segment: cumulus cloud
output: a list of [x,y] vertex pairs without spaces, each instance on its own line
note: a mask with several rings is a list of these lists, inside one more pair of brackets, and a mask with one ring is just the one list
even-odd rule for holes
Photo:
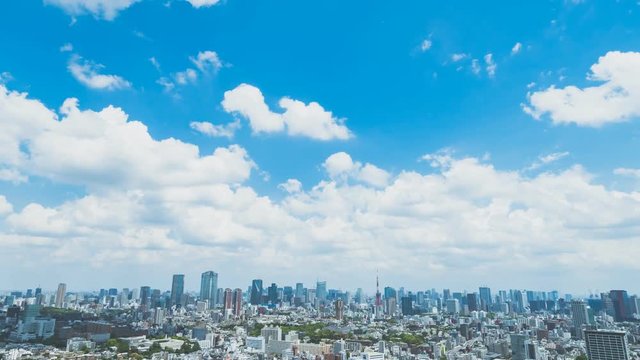
[[467,56],[467,54],[463,53],[455,53],[451,55],[451,60],[454,62],[458,62],[466,58]]
[[383,187],[387,185],[390,178],[390,174],[384,170],[379,168],[373,164],[367,163],[363,165],[359,162],[354,162],[350,155],[345,152],[338,152],[328,157],[322,165],[331,179],[345,181],[351,179],[376,187]]
[[119,12],[126,9],[140,0],[44,0],[45,4],[53,5],[63,9],[68,15],[75,16],[90,14],[97,18],[108,20],[112,20],[117,16]]
[[522,44],[519,42],[518,42],[512,47],[511,52],[511,54],[514,55],[518,54],[521,50],[522,48]]
[[240,120],[236,120],[230,123],[217,125],[209,122],[191,122],[190,127],[198,132],[211,137],[223,137],[232,138],[237,130],[241,127]]
[[[216,52],[207,50],[199,52],[196,56],[189,57],[189,59],[196,68],[187,68],[184,70],[173,73],[169,76],[164,76],[157,80],[156,83],[162,86],[166,92],[172,92],[178,86],[182,86],[190,84],[195,84],[199,79],[201,75],[205,75],[216,72],[224,65]],[[150,60],[152,64],[160,72],[160,65],[156,58],[152,57]]]
[[107,75],[99,73],[104,69],[103,65],[88,61],[77,55],[73,55],[68,64],[68,69],[72,76],[79,82],[89,88],[99,90],[117,90],[131,87],[130,83],[120,76],[116,75]]
[[597,63],[591,66],[591,71],[587,76],[587,80],[600,83],[598,85],[587,87],[580,87],[573,85],[562,88],[552,86],[546,89],[528,94],[528,104],[522,106],[524,111],[539,120],[543,115],[548,115],[554,124],[574,124],[578,126],[595,127],[600,127],[607,124],[628,121],[640,116],[640,52],[628,52],[612,51],[599,58]]
[[[155,139],[142,122],[130,120],[124,110],[111,106],[100,110],[80,109],[77,99],[66,100],[58,113],[26,95],[0,86],[0,168],[85,189],[79,196],[43,205],[35,196],[27,206],[10,205],[6,198],[0,197],[0,247],[0,272],[13,271],[21,282],[42,278],[33,269],[45,267],[57,274],[50,287],[63,279],[77,289],[120,276],[136,287],[142,283],[167,284],[173,271],[197,275],[214,259],[220,269],[251,268],[251,272],[224,271],[225,283],[240,284],[258,275],[284,282],[315,278],[319,272],[336,288],[372,281],[370,272],[379,267],[387,282],[416,287],[424,285],[424,268],[435,280],[446,276],[448,286],[475,286],[490,277],[498,287],[524,283],[539,287],[557,287],[556,276],[540,277],[540,273],[560,274],[574,289],[610,285],[611,278],[629,281],[640,268],[636,257],[640,250],[640,197],[636,191],[615,191],[593,180],[595,176],[578,165],[541,173],[496,169],[487,158],[456,156],[451,150],[425,155],[427,170],[405,170],[392,174],[374,164],[356,161],[346,151],[333,154],[322,163],[327,175],[306,190],[296,178],[279,185],[286,193],[281,200],[262,195],[247,184],[255,165],[245,150],[238,146],[221,147],[203,155],[197,146],[175,139]],[[561,155],[543,156],[540,161],[552,161]],[[587,263],[591,264],[578,274],[572,270]],[[511,276],[495,278],[494,274],[507,272]],[[108,272],[91,270],[108,266]],[[96,274],[87,279],[86,271]]]
[[431,49],[432,45],[432,43],[431,39],[427,39],[423,40],[420,46],[420,50],[423,52],[425,52]]
[[496,72],[497,66],[495,62],[491,53],[489,53],[484,56],[484,60],[485,62],[487,75],[490,77],[494,77]]
[[344,125],[344,120],[334,117],[330,111],[326,111],[321,105],[316,102],[305,103],[301,101],[285,97],[280,100],[278,104],[285,111],[281,113],[273,112],[266,103],[263,94],[257,87],[247,84],[241,84],[235,88],[225,92],[222,104],[225,111],[238,114],[247,119],[254,133],[272,133],[286,131],[289,135],[307,137],[319,140],[348,139],[352,137],[351,131]]
[[194,57],[189,58],[193,63],[201,72],[205,73],[211,70],[216,71],[220,69],[223,65],[218,55],[215,51],[204,51],[199,53]]

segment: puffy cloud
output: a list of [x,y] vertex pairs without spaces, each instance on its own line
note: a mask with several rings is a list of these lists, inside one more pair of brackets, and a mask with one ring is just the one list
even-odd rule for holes
[[522,48],[522,44],[519,42],[518,42],[512,47],[511,52],[511,54],[514,55],[518,54],[521,50]]
[[209,7],[218,4],[220,0],[185,0],[188,1],[194,8]]
[[0,164],[22,173],[47,177],[56,181],[101,188],[118,186],[122,188],[146,188],[150,186],[193,186],[218,183],[240,183],[248,178],[254,165],[243,148],[233,145],[227,148],[217,148],[211,155],[201,155],[197,146],[171,138],[160,140],[153,139],[142,122],[128,120],[127,114],[120,109],[110,106],[99,111],[79,110],[76,99],[66,100],[59,111],[65,116],[61,119],[37,100],[27,99],[26,95],[9,91],[0,85]]
[[225,111],[238,114],[247,119],[254,133],[272,133],[286,131],[291,136],[303,136],[319,140],[348,139],[353,136],[344,124],[344,120],[335,118],[331,112],[327,111],[317,102],[306,103],[285,97],[279,101],[279,106],[284,109],[284,113],[276,113],[270,110],[261,91],[257,87],[247,84],[241,84],[235,88],[225,92],[222,104]]
[[451,60],[454,62],[458,62],[466,58],[467,56],[467,54],[463,53],[455,53],[451,55]]
[[132,85],[120,76],[114,75],[108,75],[100,74],[100,72],[104,67],[103,65],[84,60],[80,56],[74,55],[69,62],[68,69],[74,78],[82,84],[92,89],[103,90],[115,90],[128,88]]
[[344,181],[351,179],[356,180],[375,187],[382,187],[386,186],[390,178],[390,174],[372,164],[368,163],[364,165],[358,162],[354,162],[349,154],[342,152],[334,153],[326,159],[323,165],[331,179]]
[[240,120],[236,120],[232,122],[227,124],[216,125],[209,122],[191,122],[190,125],[191,128],[205,135],[213,137],[223,137],[232,138],[237,130],[241,127]]
[[[379,267],[388,283],[414,287],[424,285],[424,273],[415,269],[427,270],[435,283],[446,276],[448,286],[464,288],[492,279],[492,286],[508,286],[555,287],[564,285],[565,290],[579,290],[587,287],[612,286],[611,278],[626,282],[640,269],[636,255],[640,250],[640,194],[636,191],[614,191],[593,180],[594,176],[578,165],[552,172],[534,173],[496,169],[488,160],[457,156],[449,150],[425,156],[427,171],[404,170],[392,175],[372,164],[360,163],[344,152],[330,155],[322,165],[328,175],[305,191],[298,180],[290,179],[279,186],[287,192],[281,200],[259,194],[246,183],[255,165],[240,146],[221,147],[204,156],[195,145],[172,139],[153,139],[142,122],[129,120],[124,111],[112,106],[98,111],[79,109],[77,100],[66,100],[58,114],[25,95],[0,87],[0,166],[57,183],[79,185],[86,193],[56,204],[46,205],[36,202],[17,208],[1,197],[0,271],[12,270],[20,281],[41,279],[32,269],[45,267],[57,276],[47,280],[53,287],[62,277],[75,288],[87,287],[121,274],[133,287],[143,283],[166,284],[172,271],[198,275],[214,257],[219,269],[251,268],[251,272],[224,271],[225,283],[240,284],[256,274],[286,282],[314,279],[319,272],[335,287],[352,287],[370,279],[372,270]],[[573,270],[587,262],[591,265],[578,274]],[[541,157],[541,161],[551,161],[560,155]],[[150,266],[161,270],[150,275]],[[108,266],[108,271],[91,270]],[[496,272],[510,275],[495,277]]]
[[202,72],[207,72],[211,70],[218,71],[223,65],[217,53],[213,51],[204,51],[198,53],[196,57],[191,57],[190,59],[198,69]]
[[591,72],[587,75],[587,80],[601,83],[599,85],[581,88],[573,85],[562,88],[550,87],[546,89],[528,94],[528,104],[523,106],[524,111],[539,120],[546,113],[554,124],[575,124],[579,126],[598,127],[611,123],[628,121],[640,115],[640,52],[626,52],[612,51],[599,58],[597,63],[591,66]]
[[432,43],[431,39],[426,39],[424,40],[423,40],[420,46],[420,50],[423,52],[425,52],[432,48]]
[[490,77],[494,77],[496,72],[497,66],[495,62],[491,53],[489,53],[484,56],[484,59],[486,67],[487,75]]
[[7,200],[5,196],[1,195],[0,196],[0,216],[5,216],[12,213],[13,211],[13,207],[11,203]]
[[113,20],[118,14],[122,10],[126,9],[139,0],[44,0],[45,4],[53,5],[62,8],[67,13],[72,16],[76,16],[90,14],[97,18],[101,18],[107,20]]

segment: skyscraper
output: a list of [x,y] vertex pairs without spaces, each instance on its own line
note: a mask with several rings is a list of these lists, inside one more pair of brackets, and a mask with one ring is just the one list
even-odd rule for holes
[[481,310],[488,311],[490,310],[490,307],[492,303],[491,291],[489,287],[480,287],[479,290],[480,302],[480,306]]
[[477,293],[470,293],[468,294],[467,295],[467,303],[469,311],[478,311],[478,298]]
[[270,287],[268,289],[268,301],[272,304],[276,304],[278,301],[278,290],[277,285],[276,283],[272,283]]
[[231,289],[227,287],[224,292],[224,297],[223,301],[224,307],[223,305],[224,313],[227,315],[233,313],[233,303],[234,305],[233,298],[233,293]]
[[143,311],[146,311],[150,309],[151,288],[148,286],[142,286],[140,289],[140,304],[143,308]]
[[589,320],[587,308],[587,304],[582,301],[571,301],[571,311],[573,322],[575,328],[576,338],[582,339],[583,337],[582,327],[589,324]]
[[340,321],[343,320],[344,316],[344,301],[341,299],[337,299],[335,302],[335,315],[336,319]]
[[252,282],[251,290],[250,295],[250,303],[253,305],[258,305],[262,303],[263,281],[260,279],[254,279]]
[[610,290],[609,296],[613,304],[615,321],[621,322],[627,320],[632,317],[629,310],[629,300],[627,292],[623,290]]
[[625,332],[608,330],[586,330],[584,333],[588,356],[589,360],[629,360],[629,350]]
[[207,271],[201,274],[200,297],[201,300],[207,300],[209,308],[211,309],[215,307],[218,301],[217,297],[218,293],[218,287],[217,289],[218,279],[218,274],[213,271]]
[[327,297],[327,290],[326,281],[318,281],[316,287],[316,293],[315,295],[317,300],[319,304],[324,304],[325,301]]
[[63,307],[65,295],[66,295],[66,284],[64,283],[60,283],[57,290],[55,300],[55,307],[59,308]]
[[238,288],[237,287],[234,291],[234,307],[233,312],[235,316],[240,316],[242,311],[242,307],[243,299],[242,290]]
[[175,306],[179,307],[183,305],[182,303],[182,299],[184,292],[184,274],[173,274],[171,294],[170,306]]
[[401,306],[402,314],[405,316],[413,315],[413,305],[412,300],[410,296],[406,296],[401,298]]

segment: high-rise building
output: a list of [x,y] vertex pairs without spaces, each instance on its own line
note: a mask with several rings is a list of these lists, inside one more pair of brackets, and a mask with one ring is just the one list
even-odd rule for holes
[[613,303],[615,321],[621,322],[630,319],[631,315],[629,309],[629,299],[626,291],[622,290],[610,290],[609,297]]
[[626,333],[621,331],[603,330],[586,330],[584,333],[587,350],[587,353],[589,360],[629,360],[629,352]]
[[55,307],[59,308],[63,307],[64,302],[66,293],[66,284],[64,283],[60,283],[57,290],[55,300]]
[[315,296],[319,304],[323,304],[326,300],[327,296],[327,288],[326,281],[318,281],[316,285],[316,289]]
[[250,295],[250,303],[253,305],[260,305],[262,302],[263,285],[263,281],[260,279],[254,279],[252,282],[251,290]]
[[261,336],[264,337],[265,341],[267,344],[271,341],[274,340],[278,341],[282,340],[282,331],[280,327],[278,326],[274,327],[270,326],[266,326],[261,329]]
[[234,307],[233,312],[235,316],[240,316],[242,312],[242,307],[243,299],[242,290],[238,288],[237,287],[234,291]]
[[522,334],[511,334],[510,336],[512,356],[512,360],[519,360],[536,359],[536,347],[526,335]]
[[589,317],[586,303],[582,301],[571,301],[571,311],[573,322],[575,329],[576,338],[581,339],[583,338],[583,326],[589,325]]
[[469,311],[477,311],[479,310],[478,303],[478,297],[477,293],[468,293],[467,296],[467,304]]
[[480,287],[479,289],[480,305],[480,309],[485,311],[489,311],[492,304],[492,300],[491,291],[489,287]]
[[142,286],[140,289],[140,304],[143,308],[143,311],[147,311],[150,307],[151,293],[151,288],[148,286]]
[[410,296],[405,296],[401,298],[401,307],[402,313],[404,316],[408,316],[413,314],[413,307],[412,300]]
[[173,274],[170,303],[170,306],[180,307],[185,304],[182,304],[182,300],[184,292],[184,274]]
[[272,283],[267,292],[268,297],[268,301],[272,304],[276,304],[278,301],[278,288],[276,283]]
[[224,297],[223,302],[224,306],[223,307],[225,315],[228,315],[233,313],[233,304],[234,306],[233,297],[233,292],[230,288],[226,288],[224,292]]
[[295,296],[301,299],[305,298],[304,297],[304,287],[303,283],[296,283]]
[[385,299],[385,313],[390,316],[395,316],[397,312],[397,298],[395,297],[390,297]]
[[207,300],[209,304],[209,308],[211,309],[215,307],[218,301],[218,286],[217,288],[218,280],[218,274],[213,271],[207,271],[201,274],[200,297],[201,300]]
[[451,314],[456,314],[460,312],[460,305],[458,299],[452,298],[450,298],[446,300],[446,311]]
[[336,319],[340,321],[343,320],[344,316],[344,301],[341,299],[337,299],[335,302],[335,315]]

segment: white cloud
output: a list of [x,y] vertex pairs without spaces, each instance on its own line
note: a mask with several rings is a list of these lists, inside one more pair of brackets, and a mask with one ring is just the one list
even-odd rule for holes
[[191,57],[190,59],[196,66],[201,72],[205,73],[212,70],[215,71],[219,70],[223,65],[217,53],[213,51],[204,51],[198,53],[196,57]]
[[518,54],[521,50],[522,48],[522,44],[519,42],[518,42],[512,47],[511,52],[511,54],[514,55]]
[[7,200],[5,196],[1,195],[0,196],[0,217],[6,216],[7,215],[13,212],[13,207],[11,203]]
[[282,183],[278,185],[279,188],[290,194],[298,193],[302,191],[302,184],[299,180],[295,179],[289,179],[284,183]]
[[454,62],[458,62],[466,58],[467,56],[467,54],[463,53],[456,53],[451,55],[451,60]]
[[473,59],[471,63],[471,70],[475,75],[479,75],[481,71],[481,67],[478,59]]
[[83,59],[79,56],[75,55],[71,57],[68,66],[68,70],[77,81],[86,86],[92,89],[101,90],[117,90],[131,87],[130,83],[120,76],[116,75],[110,75],[100,74],[100,72],[104,67],[103,65],[90,62]]
[[188,1],[194,8],[209,7],[218,4],[220,0],[185,0]]
[[254,133],[272,133],[286,131],[291,136],[303,136],[320,140],[345,139],[352,137],[351,131],[344,125],[344,120],[334,117],[332,113],[326,110],[316,102],[306,103],[285,97],[279,101],[278,105],[286,111],[282,113],[276,113],[271,111],[265,101],[263,94],[257,87],[247,84],[241,84],[235,88],[225,92],[222,105],[226,112],[239,114],[247,119]]
[[149,60],[150,62],[154,67],[157,71],[161,71],[161,69],[159,61],[154,57],[150,57]]
[[72,16],[76,16],[90,14],[97,18],[101,18],[107,20],[112,20],[117,16],[119,12],[126,9],[139,0],[44,0],[44,3],[56,6],[62,8],[67,13]]
[[387,185],[390,178],[390,174],[372,164],[368,163],[364,165],[358,162],[354,162],[349,154],[342,152],[334,153],[326,159],[323,166],[331,179],[343,182],[351,179],[376,187],[383,187]]
[[69,52],[73,51],[73,45],[71,43],[67,43],[63,45],[62,45],[59,50],[61,52]]
[[598,127],[611,123],[624,122],[640,116],[640,52],[626,52],[612,51],[599,58],[597,63],[591,66],[591,72],[587,75],[587,80],[601,83],[599,85],[581,88],[573,85],[562,88],[550,87],[546,89],[528,94],[528,104],[523,106],[524,111],[539,120],[546,113],[554,124],[575,124],[579,126]]
[[490,77],[494,77],[496,72],[497,66],[495,62],[491,53],[489,53],[484,56],[484,59],[486,66],[487,75]]
[[428,51],[432,47],[432,43],[431,39],[426,39],[424,40],[423,40],[420,46],[421,51],[424,52]]
[[640,169],[626,168],[617,168],[614,170],[614,174],[619,175],[628,176],[638,178],[640,178]]
[[[281,201],[260,194],[246,184],[256,166],[241,146],[220,147],[204,155],[197,146],[175,139],[155,139],[142,122],[130,120],[124,110],[111,106],[98,111],[79,109],[77,99],[66,100],[58,115],[38,101],[0,86],[0,169],[14,169],[21,174],[82,188],[86,194],[48,205],[37,202],[37,194],[27,206],[8,205],[6,199],[0,199],[0,213],[5,214],[0,229],[0,272],[13,271],[9,284],[43,280],[53,286],[62,279],[76,290],[115,278],[127,278],[127,286],[165,284],[171,273],[181,271],[191,280],[214,257],[219,268],[250,268],[249,272],[225,271],[225,283],[240,284],[258,275],[285,283],[315,278],[319,272],[337,289],[372,280],[371,273],[378,266],[388,282],[416,288],[424,284],[424,275],[414,269],[427,269],[434,279],[445,278],[447,286],[464,289],[492,278],[495,286],[564,287],[568,291],[604,286],[614,287],[610,279],[630,284],[640,267],[636,257],[640,250],[640,196],[637,191],[617,191],[604,186],[580,165],[542,173],[496,169],[487,158],[457,157],[449,150],[423,157],[431,167],[426,171],[402,170],[393,175],[373,164],[356,162],[346,152],[333,154],[322,164],[328,175],[306,191],[298,180],[290,179],[279,187],[287,192]],[[42,280],[40,268],[45,267],[56,277]],[[549,162],[562,156],[551,154],[540,159]],[[587,263],[591,265],[578,273],[572,270]],[[152,274],[143,270],[160,269]],[[494,277],[499,272],[509,276]]]
[[225,111],[239,114],[248,119],[252,130],[257,133],[264,133],[279,132],[284,130],[284,121],[280,115],[272,112],[266,103],[262,92],[256,87],[246,84],[241,84],[235,88],[224,93],[224,97],[222,104]]
[[535,170],[539,168],[549,164],[561,160],[571,154],[565,151],[566,152],[556,152],[545,155],[539,156],[537,160],[528,167],[528,170]]
[[217,125],[209,122],[191,122],[190,125],[191,128],[205,135],[212,137],[223,137],[232,138],[237,130],[242,126],[239,120],[236,120],[230,123]]

